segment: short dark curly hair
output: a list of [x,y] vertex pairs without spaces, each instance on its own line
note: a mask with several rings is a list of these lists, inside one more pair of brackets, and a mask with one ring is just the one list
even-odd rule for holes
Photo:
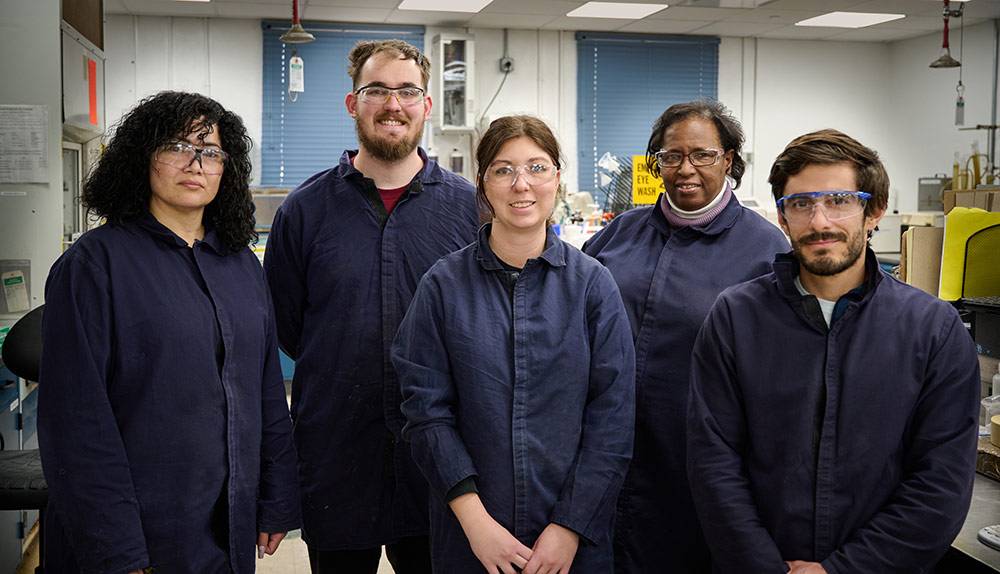
[[728,174],[733,180],[733,189],[738,188],[746,168],[745,162],[741,156],[744,142],[744,134],[740,123],[726,106],[717,100],[706,98],[673,105],[663,112],[653,125],[646,152],[646,165],[651,174],[660,174],[655,155],[664,145],[663,138],[666,129],[675,124],[693,117],[705,119],[713,123],[718,133],[724,152],[734,151],[734,157]]
[[211,98],[195,93],[164,91],[142,100],[118,122],[102,155],[82,187],[82,201],[89,214],[116,224],[138,218],[148,210],[151,196],[150,173],[152,156],[163,144],[217,126],[222,149],[228,154],[217,195],[205,208],[203,222],[213,226],[225,245],[235,252],[258,240],[255,230],[255,208],[249,188],[251,165],[249,154],[252,143],[241,118]]

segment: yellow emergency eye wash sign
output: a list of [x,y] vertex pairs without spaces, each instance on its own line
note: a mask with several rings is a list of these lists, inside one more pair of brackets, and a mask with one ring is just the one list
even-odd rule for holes
[[651,173],[648,169],[645,155],[635,155],[633,158],[632,181],[632,202],[637,205],[642,204],[654,204],[656,200],[663,188],[663,182],[659,175]]

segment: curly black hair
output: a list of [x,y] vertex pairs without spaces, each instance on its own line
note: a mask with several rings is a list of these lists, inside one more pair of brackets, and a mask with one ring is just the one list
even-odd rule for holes
[[222,148],[228,155],[217,195],[206,207],[203,216],[206,226],[213,226],[225,245],[235,252],[258,240],[255,230],[255,208],[249,188],[251,165],[249,153],[252,144],[241,118],[206,96],[194,93],[164,91],[142,100],[118,122],[102,155],[82,187],[82,201],[88,213],[116,224],[138,218],[148,210],[151,196],[150,173],[152,155],[164,144],[197,132],[208,132],[216,125]]

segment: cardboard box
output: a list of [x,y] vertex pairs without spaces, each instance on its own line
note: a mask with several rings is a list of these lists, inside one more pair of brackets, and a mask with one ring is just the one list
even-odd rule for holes
[[901,256],[901,264],[903,271],[900,276],[905,282],[937,297],[939,290],[941,263],[944,235],[944,229],[940,227],[914,227],[907,230],[904,234],[905,247]]
[[979,190],[967,190],[945,191],[943,204],[945,214],[949,213],[954,207],[975,207],[993,212],[1000,212],[1000,189],[981,189]]

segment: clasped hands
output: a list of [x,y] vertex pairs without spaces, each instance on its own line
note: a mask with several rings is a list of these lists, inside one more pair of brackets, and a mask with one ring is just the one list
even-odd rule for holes
[[579,544],[579,534],[555,523],[548,524],[530,549],[521,543],[505,528],[490,516],[476,493],[468,493],[454,499],[449,504],[462,526],[473,552],[489,573],[500,572],[504,574],[516,574],[519,570],[523,574],[568,574]]

